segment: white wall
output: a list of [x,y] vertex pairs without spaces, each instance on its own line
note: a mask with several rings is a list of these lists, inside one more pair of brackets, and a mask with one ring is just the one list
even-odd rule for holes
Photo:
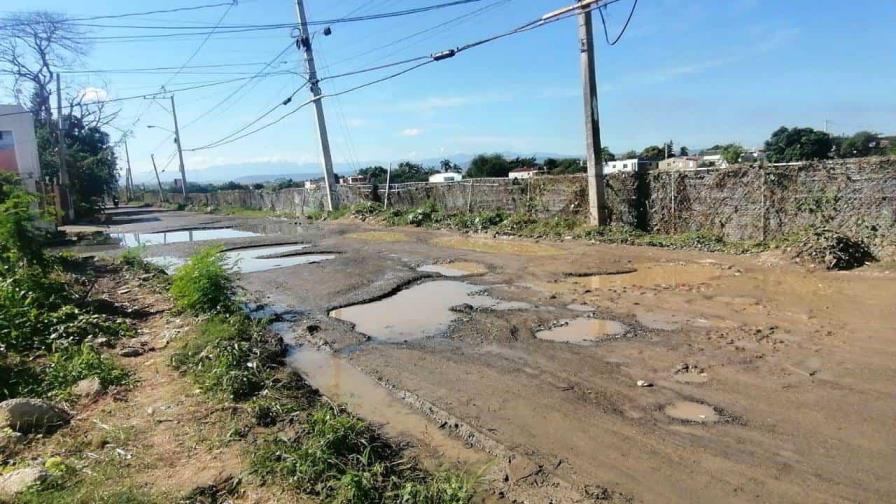
[[32,192],[36,191],[36,183],[40,178],[40,170],[36,139],[32,115],[19,105],[0,105],[0,130],[12,131],[15,144],[15,149],[19,173],[27,189]]

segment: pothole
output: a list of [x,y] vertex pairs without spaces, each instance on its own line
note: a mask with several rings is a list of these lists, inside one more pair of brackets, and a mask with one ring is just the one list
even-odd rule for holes
[[593,312],[596,310],[592,306],[584,304],[574,303],[566,306],[568,310],[579,312]]
[[240,273],[253,273],[304,264],[316,263],[333,259],[335,255],[329,254],[285,255],[292,253],[298,253],[308,245],[286,245],[240,249],[224,253],[227,263]]
[[436,336],[444,333],[464,309],[452,310],[452,307],[481,308],[496,310],[507,310],[532,308],[528,303],[503,301],[481,293],[483,287],[463,282],[450,280],[438,280],[418,284],[378,301],[345,307],[331,311],[330,316],[353,323],[357,331],[379,340],[390,342],[399,342]]
[[627,273],[593,275],[574,279],[573,281],[589,288],[598,289],[603,289],[632,286],[643,287],[691,285],[705,282],[717,278],[723,274],[719,267],[703,264],[681,263],[655,263],[640,266],[637,270]]
[[453,262],[445,264],[432,264],[419,267],[417,271],[437,273],[447,277],[460,277],[465,276],[480,275],[488,272],[487,268],[480,263],[472,262]]
[[434,239],[431,243],[438,246],[492,253],[498,253],[518,255],[538,256],[545,255],[554,255],[564,253],[559,248],[544,244],[520,241],[464,237],[460,236],[451,236]]
[[563,321],[551,328],[537,331],[535,335],[538,339],[550,341],[588,345],[606,338],[620,336],[627,331],[628,327],[618,321],[587,318],[576,319]]
[[369,231],[367,232],[358,232],[346,234],[345,237],[352,239],[358,239],[371,241],[392,242],[399,242],[408,241],[409,237],[403,233],[386,231]]
[[664,413],[670,417],[682,421],[698,423],[712,423],[720,421],[720,416],[716,410],[711,406],[693,401],[677,401],[668,405],[664,409]]
[[261,236],[257,233],[229,228],[221,228],[219,229],[198,229],[151,233],[111,233],[111,237],[119,241],[123,247],[132,248],[130,247],[161,245],[186,242],[243,238]]

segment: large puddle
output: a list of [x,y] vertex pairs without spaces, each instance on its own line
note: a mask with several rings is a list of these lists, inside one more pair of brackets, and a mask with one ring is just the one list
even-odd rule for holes
[[432,264],[419,267],[417,271],[426,272],[431,272],[440,274],[447,277],[459,277],[486,274],[488,270],[481,264],[473,262],[454,262],[445,264]]
[[603,275],[598,275],[576,278],[572,281],[593,289],[604,289],[633,286],[643,287],[691,285],[705,282],[720,277],[723,273],[717,266],[698,264],[666,263],[655,263],[653,264],[639,265],[637,270],[630,273]]
[[431,243],[436,246],[470,250],[489,253],[497,253],[532,256],[553,255],[564,253],[559,248],[544,244],[520,241],[485,238],[476,238],[457,236],[435,238]]
[[252,237],[261,235],[257,233],[229,228],[221,229],[200,229],[153,233],[112,233],[111,237],[121,242],[122,246],[130,248],[140,246],[163,245],[177,243]]
[[415,285],[394,295],[378,301],[332,310],[330,316],[354,323],[357,331],[376,339],[391,342],[399,342],[436,336],[444,333],[459,315],[450,308],[463,305],[475,308],[484,308],[498,310],[523,309],[532,308],[528,303],[503,301],[481,293],[483,287],[463,282],[450,280],[438,280]]
[[621,335],[627,330],[627,326],[617,321],[586,318],[581,318],[562,322],[553,328],[537,331],[535,335],[539,339],[557,342],[562,342],[586,345],[591,344],[604,339]]
[[344,404],[354,413],[367,420],[382,425],[385,431],[392,436],[417,439],[435,451],[442,458],[470,465],[482,465],[488,457],[465,446],[463,442],[448,435],[394,396],[385,388],[356,368],[330,353],[304,347],[293,348],[287,358],[287,364],[302,374],[306,381],[333,401]]
[[[298,253],[309,245],[301,245],[292,244],[284,245],[246,248],[223,253],[226,263],[235,271],[241,273],[254,273],[298,265],[316,263],[334,259],[334,255],[324,254],[291,255],[276,257],[285,254]],[[174,272],[187,261],[183,258],[172,256],[157,256],[145,258],[146,260],[163,268],[170,273]]]

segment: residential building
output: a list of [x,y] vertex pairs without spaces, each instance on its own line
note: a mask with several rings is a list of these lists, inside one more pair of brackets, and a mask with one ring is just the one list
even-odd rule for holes
[[658,162],[643,160],[636,158],[630,158],[632,159],[627,159],[604,162],[604,174],[616,173],[617,172],[625,172],[648,171],[658,169]]
[[429,176],[429,182],[433,183],[458,181],[463,179],[462,174],[455,172],[450,171],[446,172],[435,173]]
[[41,177],[33,117],[25,108],[18,105],[0,105],[0,171],[14,172],[20,176],[27,190],[36,192],[36,185]]
[[680,156],[678,157],[669,158],[658,162],[658,169],[665,171],[692,170],[697,169],[701,160],[699,156]]
[[368,177],[363,175],[354,175],[343,177],[340,181],[341,184],[350,185],[359,185],[368,183]]
[[524,179],[533,178],[540,175],[544,173],[544,172],[541,168],[534,166],[530,167],[523,167],[514,169],[509,172],[508,178],[513,179]]

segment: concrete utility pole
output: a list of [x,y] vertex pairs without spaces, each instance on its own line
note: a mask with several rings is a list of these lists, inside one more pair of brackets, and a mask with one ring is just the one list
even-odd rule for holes
[[183,157],[181,138],[179,132],[178,120],[177,119],[174,94],[173,93],[170,97],[172,112],[174,123],[175,140],[177,147],[182,184],[182,193],[184,197],[184,203],[186,203],[187,189],[187,182],[185,174],[185,167]]
[[386,187],[385,193],[384,208],[388,208],[389,200],[391,172],[392,170],[392,163],[390,162],[387,170]]
[[126,178],[125,182],[126,184],[126,197],[127,201],[131,201],[133,194],[133,186],[131,165],[129,157],[129,153],[127,141],[125,139],[124,144],[126,155],[126,161],[127,165]]
[[587,173],[587,182],[589,197],[589,214],[591,223],[598,226],[605,226],[608,222],[603,172],[602,147],[601,143],[598,107],[596,67],[595,59],[596,55],[593,39],[592,18],[590,10],[595,1],[579,0],[579,22],[580,56],[582,75],[585,119]]
[[317,77],[311,42],[311,37],[308,29],[303,0],[296,0],[296,10],[300,27],[300,37],[297,42],[304,51],[305,61],[310,91],[312,95],[321,149],[321,154],[324,171],[324,183],[328,210],[332,211],[338,208],[338,199],[335,192],[336,183],[333,168],[329,142],[321,95],[321,91]]
[[154,158],[154,154],[151,154],[151,159],[155,174],[157,182],[159,194],[159,199],[160,203],[165,201],[164,195],[158,172],[156,163]]
[[61,197],[65,199],[64,211],[65,210],[64,220],[68,222],[73,222],[75,218],[73,202],[70,192],[70,179],[66,163],[66,147],[64,121],[62,110],[61,83],[60,74],[56,73],[56,80],[57,108],[58,134],[59,174],[61,190]]

